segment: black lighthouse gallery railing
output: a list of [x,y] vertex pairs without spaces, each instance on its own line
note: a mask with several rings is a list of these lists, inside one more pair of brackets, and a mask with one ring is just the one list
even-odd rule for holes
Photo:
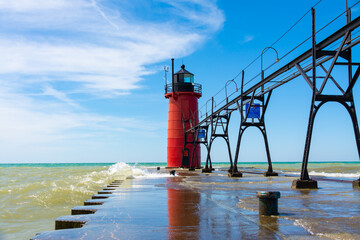
[[173,92],[173,84],[174,86],[174,92],[189,92],[202,93],[202,85],[197,83],[173,83],[175,84],[170,83],[165,85],[165,94]]

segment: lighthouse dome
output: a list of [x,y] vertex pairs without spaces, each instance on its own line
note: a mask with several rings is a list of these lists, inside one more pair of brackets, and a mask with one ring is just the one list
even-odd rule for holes
[[185,69],[185,65],[183,63],[180,70],[174,74],[174,83],[194,83],[194,74],[191,73]]

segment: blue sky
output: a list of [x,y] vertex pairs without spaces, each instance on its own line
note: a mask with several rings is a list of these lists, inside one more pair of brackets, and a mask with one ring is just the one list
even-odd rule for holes
[[[176,58],[176,71],[183,62],[189,71],[195,74],[195,81],[203,85],[203,96],[198,103],[202,107],[208,99],[222,88],[228,80],[232,79],[267,47],[273,43],[293,24],[309,10],[319,0],[295,1],[275,1],[153,0],[110,0],[42,0],[36,1],[26,0],[8,1],[0,0],[0,113],[0,162],[156,162],[166,162],[167,112],[167,101],[164,97],[163,65],[170,65],[170,58]],[[311,91],[303,79],[297,79],[276,90],[271,100],[266,121],[273,161],[301,161],[304,146],[311,95]],[[358,160],[350,119],[343,108],[334,104],[330,104],[320,111],[315,126],[310,160],[329,161]],[[244,135],[240,161],[266,161],[263,142],[259,132],[252,129]],[[280,57],[311,34],[311,19],[308,13],[301,22],[279,42],[275,45]],[[345,0],[324,0],[316,7],[318,28],[345,10]],[[214,161],[228,161],[225,143],[216,139],[212,155]],[[234,153],[240,119],[235,112],[231,124],[230,142]],[[264,73],[268,74],[310,47],[309,43]],[[260,59],[245,71],[249,78],[260,73]],[[346,19],[342,17],[319,37],[326,36],[344,23]],[[263,55],[264,68],[275,62],[274,53],[269,52]],[[354,93],[357,106],[359,88],[357,83]],[[357,5],[353,12],[354,17],[359,15]],[[349,0],[349,6],[358,1]],[[358,56],[354,50],[354,60]],[[217,97],[222,100],[221,92]]]

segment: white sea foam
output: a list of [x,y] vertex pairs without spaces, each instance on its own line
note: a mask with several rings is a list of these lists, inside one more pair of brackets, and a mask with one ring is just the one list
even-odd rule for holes
[[310,175],[319,176],[331,177],[342,178],[359,178],[360,174],[360,172],[354,173],[334,173],[320,172],[313,171],[309,172]]
[[[335,173],[323,172],[311,171],[310,170],[309,175],[314,176],[322,176],[326,177],[341,178],[359,178],[360,176],[360,172],[354,173]],[[299,175],[302,173],[298,172],[280,171],[278,172],[285,174],[290,174]]]
[[295,227],[296,226],[299,226],[303,228],[312,235],[315,235],[311,228],[309,223],[305,222],[305,221],[300,219],[296,219],[294,222]]
[[170,175],[165,173],[152,172],[150,171],[146,168],[142,168],[135,165],[136,166],[131,166],[123,162],[120,162],[110,166],[108,171],[110,175],[115,176],[121,176],[127,178],[125,179],[138,178],[157,178],[170,177]]
[[127,164],[123,162],[119,162],[115,164],[110,166],[108,170],[108,173],[112,175],[112,174],[116,174],[120,172],[131,170],[131,167]]
[[130,177],[134,174],[133,173],[132,167],[127,164],[123,162],[119,162],[115,164],[111,166],[110,166],[107,172],[109,175],[120,180],[123,179],[132,178]]
[[133,173],[133,177],[136,178],[158,178],[169,177],[173,176],[168,173],[164,173],[152,172],[145,168],[140,168],[136,166],[133,166],[132,169]]

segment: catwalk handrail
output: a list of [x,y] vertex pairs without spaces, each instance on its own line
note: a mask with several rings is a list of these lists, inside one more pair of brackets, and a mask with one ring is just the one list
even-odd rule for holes
[[[242,94],[240,94],[236,97],[218,109],[208,116],[203,119],[196,125],[188,129],[186,132],[192,131],[200,126],[218,114],[227,109],[238,102],[242,97],[247,96],[275,78],[295,67],[302,62],[312,56],[312,48],[311,48],[288,63],[265,78],[260,82],[251,87]],[[336,41],[342,37],[346,32],[354,30],[360,26],[360,17],[358,17],[316,45],[316,49],[322,49],[328,46]],[[274,89],[286,83],[295,78],[295,77],[289,80],[285,81],[281,84],[277,84],[276,86],[272,86],[268,89],[259,95],[263,95],[269,91]],[[357,45],[360,41],[360,39],[358,39],[350,43],[342,49],[345,50],[353,46]],[[312,69],[311,66],[308,70]],[[333,57],[329,57],[330,60]]]

